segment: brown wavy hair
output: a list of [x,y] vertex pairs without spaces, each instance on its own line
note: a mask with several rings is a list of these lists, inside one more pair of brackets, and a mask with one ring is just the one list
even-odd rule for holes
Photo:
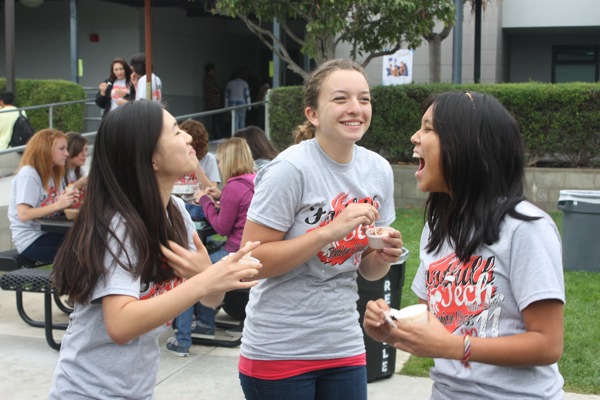
[[251,150],[254,160],[261,159],[273,160],[278,154],[278,152],[274,145],[268,139],[265,132],[258,126],[251,125],[245,128],[237,130],[233,136],[245,139]]
[[119,63],[122,65],[125,71],[126,83],[129,85],[131,82],[131,78],[132,70],[130,66],[124,59],[120,57],[117,57],[112,60],[110,67],[110,71],[109,80],[112,82],[116,81],[117,79],[116,75],[115,75],[113,70],[114,64]]
[[195,149],[198,160],[202,160],[204,158],[208,151],[209,135],[204,125],[200,121],[189,119],[179,124],[179,128],[186,132],[192,136],[192,141],[191,146]]

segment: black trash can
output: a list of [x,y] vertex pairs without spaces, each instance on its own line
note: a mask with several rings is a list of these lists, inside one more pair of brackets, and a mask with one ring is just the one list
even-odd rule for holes
[[[366,305],[369,300],[375,300],[381,298],[385,299],[389,306],[393,308],[399,309],[401,302],[401,292],[404,284],[405,276],[405,265],[409,252],[405,247],[404,252],[397,264],[392,265],[389,272],[382,278],[376,281],[368,281],[358,275],[358,289],[359,299],[357,302],[357,306],[360,316],[359,321],[362,326]],[[363,330],[364,339],[366,348],[367,368],[367,382],[372,382],[376,380],[389,377],[394,373],[396,358],[396,349],[385,343],[378,342],[372,339]]]
[[563,268],[571,270],[580,270],[600,272],[600,247],[597,240],[600,235],[600,191],[566,190],[561,190],[557,206],[563,213],[562,241],[563,255]]
[[244,320],[246,315],[245,308],[248,302],[249,298],[249,293],[250,289],[237,289],[225,293],[225,296],[222,305],[224,311],[230,316],[235,319],[240,320]]

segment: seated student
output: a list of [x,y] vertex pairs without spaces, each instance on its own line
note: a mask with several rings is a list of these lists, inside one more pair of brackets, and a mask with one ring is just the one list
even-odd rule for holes
[[20,168],[13,179],[8,214],[13,242],[20,254],[32,260],[52,263],[58,248],[64,238],[65,234],[50,232],[44,233],[35,219],[50,216],[70,207],[79,200],[79,189],[64,190],[63,180],[65,164],[68,157],[67,144],[67,138],[62,131],[54,129],[43,129],[35,134],[28,143],[21,160]]
[[251,150],[257,172],[265,166],[279,154],[277,150],[267,137],[265,133],[260,127],[251,125],[235,132],[233,136],[245,139]]
[[[179,124],[179,127],[192,137],[192,146],[196,152],[196,156],[198,159],[198,165],[194,173],[180,178],[178,182],[185,182],[189,184],[199,184],[203,187],[217,186],[221,181],[217,161],[214,155],[208,152],[209,134],[202,123],[191,119],[189,119]],[[193,203],[186,203],[186,209],[190,214],[193,220],[200,220],[204,219],[204,214],[201,206],[198,205]]]
[[[223,246],[218,250],[210,255],[211,262],[215,263],[229,254],[239,250],[247,212],[254,193],[254,184],[253,161],[250,150],[246,142],[240,138],[231,138],[220,144],[217,149],[217,156],[225,184],[222,191],[214,186],[200,190],[198,202],[202,205],[208,221],[219,235],[228,237]],[[174,337],[170,338],[167,344],[167,350],[176,355],[182,357],[188,357],[192,337],[211,339],[215,337],[215,318],[214,309],[198,303],[176,318],[177,331]],[[192,320],[195,313],[197,322],[192,327]],[[220,208],[215,204],[220,199]]]
[[84,166],[87,159],[88,143],[87,139],[77,132],[69,132],[66,134],[67,138],[67,146],[69,155],[65,167],[64,183],[66,187],[71,187],[79,189],[80,193],[80,201],[72,207],[74,208],[78,208],[84,196],[84,189],[87,185],[88,178],[85,172]]

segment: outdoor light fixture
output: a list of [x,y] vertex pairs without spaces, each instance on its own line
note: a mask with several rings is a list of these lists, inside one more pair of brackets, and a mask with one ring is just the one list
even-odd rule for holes
[[27,7],[32,8],[37,7],[43,4],[43,0],[20,0],[21,4]]

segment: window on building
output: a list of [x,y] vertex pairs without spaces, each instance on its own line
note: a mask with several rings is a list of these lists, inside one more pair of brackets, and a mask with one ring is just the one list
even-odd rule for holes
[[599,80],[599,50],[598,46],[553,46],[552,74],[552,83],[577,82],[595,82]]

